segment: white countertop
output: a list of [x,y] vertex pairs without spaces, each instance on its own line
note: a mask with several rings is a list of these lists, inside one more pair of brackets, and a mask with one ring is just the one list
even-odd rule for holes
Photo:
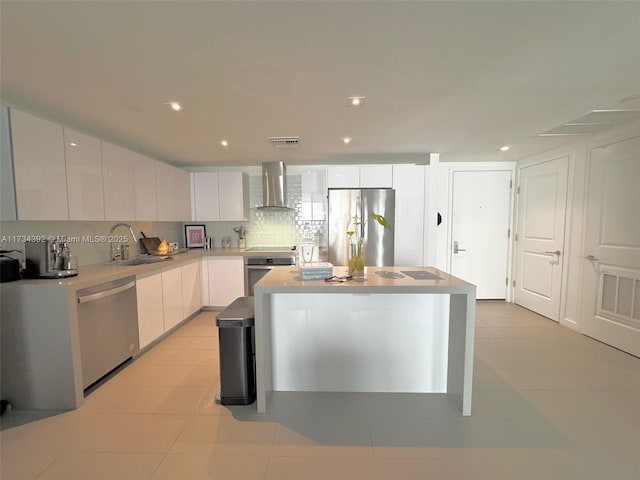
[[[256,293],[362,293],[415,293],[419,292],[430,293],[467,293],[475,289],[473,285],[433,267],[397,266],[374,267],[365,267],[365,276],[361,278],[354,278],[342,283],[329,282],[322,280],[302,280],[298,267],[275,267],[255,285]],[[403,271],[416,271],[427,272],[440,277],[435,279],[417,280],[403,273]],[[347,267],[333,266],[333,276],[347,276]],[[403,275],[401,278],[391,278],[385,274]],[[384,272],[381,276],[375,272]]]
[[[56,285],[74,291],[95,285],[131,276],[138,276],[173,268],[189,262],[196,261],[203,257],[218,256],[258,256],[281,255],[288,252],[280,250],[262,250],[258,251],[233,248],[217,248],[209,250],[194,249],[175,255],[172,260],[138,265],[119,265],[115,262],[107,262],[85,265],[80,265],[78,276],[55,279],[25,279],[14,282],[3,283],[3,288],[10,286],[51,286]],[[297,255],[297,251],[291,251],[291,255]]]

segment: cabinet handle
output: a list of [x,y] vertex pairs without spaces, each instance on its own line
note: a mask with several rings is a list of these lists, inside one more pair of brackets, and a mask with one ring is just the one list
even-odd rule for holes
[[560,256],[562,252],[558,250],[554,251],[546,251],[543,253],[548,254],[552,254],[558,256]]

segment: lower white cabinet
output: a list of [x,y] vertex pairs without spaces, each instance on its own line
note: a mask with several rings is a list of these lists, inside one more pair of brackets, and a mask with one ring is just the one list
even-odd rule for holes
[[178,324],[184,319],[183,314],[182,274],[181,267],[176,267],[162,272],[162,290],[164,321],[164,327],[166,332]]
[[140,348],[143,348],[165,333],[164,325],[163,292],[162,274],[158,273],[147,277],[138,277],[136,280],[137,304],[139,339]]
[[209,306],[225,307],[239,297],[244,295],[244,264],[243,257],[237,256],[208,257],[208,277],[209,299]]
[[201,280],[200,261],[196,261],[181,266],[182,282],[182,295],[183,299],[182,303],[183,307],[183,318],[186,318],[199,310],[202,305]]

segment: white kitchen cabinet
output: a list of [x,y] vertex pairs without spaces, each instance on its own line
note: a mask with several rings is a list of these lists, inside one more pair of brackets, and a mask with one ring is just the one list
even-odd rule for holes
[[105,220],[105,215],[103,184],[103,176],[101,146],[100,140],[65,127],[64,132],[64,142],[68,203],[69,220]]
[[192,220],[197,221],[216,221],[220,220],[220,206],[218,184],[218,172],[197,172],[192,174],[193,202],[193,211]]
[[157,188],[156,181],[156,160],[136,153],[134,153],[135,160],[133,164],[134,186],[134,210],[135,220],[140,221],[156,221],[158,218],[157,199],[156,192]]
[[392,165],[360,165],[360,188],[392,188],[393,184],[393,172]]
[[202,306],[201,281],[201,273],[200,260],[181,265],[183,308],[183,318],[187,318],[194,313],[200,310]]
[[201,300],[202,306],[211,306],[210,297],[209,281],[209,277],[208,270],[209,272],[208,261],[208,257],[202,257],[200,264],[200,268],[201,292]]
[[136,283],[137,305],[139,337],[140,348],[145,347],[165,333],[164,318],[163,287],[163,281],[161,272],[145,277],[136,277]]
[[221,307],[225,307],[237,298],[244,295],[244,264],[243,257],[229,256],[208,257],[209,293],[209,298],[210,306]]
[[305,221],[322,221],[326,220],[327,210],[327,172],[326,168],[309,168],[292,166],[288,168],[287,175],[300,175],[301,179],[301,189],[302,193],[301,200],[301,208],[298,219]]
[[328,188],[358,188],[360,185],[360,169],[358,165],[329,165],[327,168],[327,184]]
[[329,165],[327,168],[327,182],[328,188],[392,188],[392,175],[393,177],[392,165]]
[[68,220],[67,187],[63,131],[63,127],[59,125],[12,108],[10,114],[17,209],[18,220]]
[[0,221],[13,221],[17,220],[16,207],[16,201],[13,168],[11,145],[11,134],[9,124],[9,111],[8,107],[0,106],[0,205]]
[[160,162],[156,162],[156,194],[158,210],[158,221],[187,221],[190,217],[190,176],[188,172]]
[[249,178],[247,174],[242,172],[218,172],[218,182],[220,221],[244,221],[248,219],[249,197]]
[[423,260],[425,203],[425,188],[426,170],[424,165],[393,165],[393,187],[395,191],[395,220],[393,225],[395,246],[394,251],[394,265],[423,266]]
[[184,319],[183,312],[182,277],[182,272],[180,266],[162,271],[162,295],[163,303],[164,325],[165,332],[169,330],[178,324]]
[[105,211],[105,220],[116,221],[128,221],[135,220],[134,170],[135,155],[130,151],[121,147],[102,141],[102,154],[103,176]]

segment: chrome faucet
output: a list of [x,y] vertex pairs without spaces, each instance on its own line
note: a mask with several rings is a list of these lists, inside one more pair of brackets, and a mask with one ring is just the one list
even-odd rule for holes
[[129,255],[122,255],[127,250],[128,244],[120,244],[116,247],[113,238],[113,233],[118,227],[122,226],[128,228],[132,236],[134,242],[137,242],[137,238],[131,225],[124,223],[117,223],[111,227],[109,234],[109,238],[111,257],[111,261],[115,261],[118,259],[122,260],[126,260],[128,258],[122,258]]

